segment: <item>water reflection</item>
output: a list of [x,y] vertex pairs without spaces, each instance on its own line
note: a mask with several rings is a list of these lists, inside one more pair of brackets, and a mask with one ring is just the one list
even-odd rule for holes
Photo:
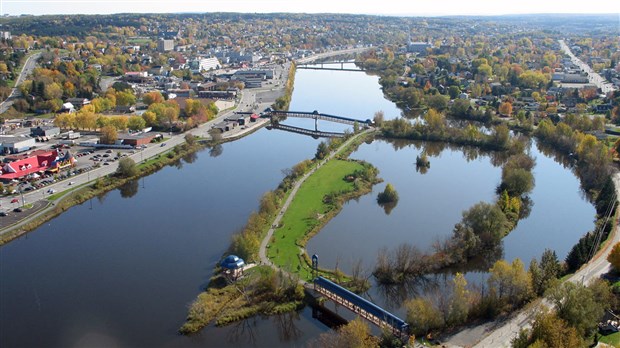
[[220,144],[218,144],[213,146],[209,149],[209,153],[210,157],[219,157],[223,152],[223,146]]
[[390,214],[397,204],[397,201],[393,201],[395,202],[378,202],[378,205],[382,207],[386,215],[390,215]]
[[134,196],[138,193],[139,187],[139,181],[137,180],[130,180],[123,185],[119,187],[120,194],[122,198],[130,198]]

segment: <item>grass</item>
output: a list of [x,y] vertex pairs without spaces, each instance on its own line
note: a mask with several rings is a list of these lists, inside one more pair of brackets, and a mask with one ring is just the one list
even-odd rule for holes
[[615,333],[604,336],[602,336],[599,340],[599,342],[605,343],[614,347],[620,347],[620,332]]
[[299,273],[300,279],[310,279],[312,273],[301,260],[299,256],[301,251],[299,242],[320,223],[319,214],[323,215],[334,209],[333,204],[324,203],[324,196],[341,192],[350,192],[354,190],[354,184],[343,180],[346,175],[363,168],[361,164],[352,161],[332,160],[320,168],[303,183],[281,221],[281,227],[276,230],[269,246],[268,255],[276,265],[293,273]]
[[[260,314],[268,315],[289,312],[299,309],[303,305],[301,301],[304,295],[303,288],[295,282],[287,284],[295,288],[295,295],[283,295],[278,293],[284,292],[284,284],[272,268],[265,266],[257,266],[245,272],[244,277],[231,284],[226,283],[222,277],[218,276],[211,279],[208,289],[200,294],[190,306],[186,322],[180,327],[179,332],[186,335],[194,333],[213,322],[218,326],[225,325]],[[273,284],[280,284],[274,288]]]

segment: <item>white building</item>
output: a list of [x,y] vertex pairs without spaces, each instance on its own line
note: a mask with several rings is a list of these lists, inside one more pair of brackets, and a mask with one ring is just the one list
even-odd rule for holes
[[220,69],[221,65],[218,59],[214,57],[210,58],[200,58],[189,62],[189,66],[192,72],[198,73],[204,71],[208,71],[214,69]]

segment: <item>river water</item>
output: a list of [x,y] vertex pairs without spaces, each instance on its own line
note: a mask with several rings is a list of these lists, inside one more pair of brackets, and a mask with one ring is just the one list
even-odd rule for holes
[[[188,305],[205,286],[215,264],[226,250],[232,234],[241,228],[265,191],[275,188],[283,177],[282,170],[313,156],[319,140],[275,130],[262,129],[250,136],[213,150],[204,150],[175,166],[167,167],[121,190],[117,190],[73,208],[36,230],[0,248],[0,347],[36,346],[57,347],[86,346],[303,346],[327,329],[311,317],[311,310],[268,318],[257,318],[223,328],[209,327],[191,338],[179,336],[176,331],[184,321]],[[370,266],[379,247],[395,245],[406,240],[417,242],[422,249],[430,246],[434,239],[447,234],[464,209],[481,200],[490,201],[500,176],[500,169],[492,165],[488,155],[466,156],[461,149],[448,148],[431,156],[431,169],[425,174],[416,172],[414,162],[421,149],[409,144],[398,151],[388,142],[376,141],[361,147],[352,157],[368,160],[379,168],[384,183],[376,186],[372,193],[348,204],[309,245],[310,251],[320,254],[322,265],[328,267],[339,261],[344,269],[354,258],[362,257]],[[577,181],[572,173],[532,147],[537,159],[533,211],[505,241],[504,255],[509,258],[539,256],[545,247],[553,247],[562,259],[570,247],[592,224],[595,209],[582,198]],[[399,110],[382,96],[376,77],[357,72],[298,70],[291,110],[320,112],[364,119],[371,118],[375,111],[384,110],[387,119],[399,116]],[[399,190],[401,199],[388,216],[375,202],[376,195],[389,181]],[[315,121],[290,119],[287,124],[313,129]],[[343,128],[319,121],[319,130],[335,131]]]

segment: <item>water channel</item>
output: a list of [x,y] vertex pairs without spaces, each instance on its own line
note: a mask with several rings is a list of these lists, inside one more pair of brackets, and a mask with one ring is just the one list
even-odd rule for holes
[[[241,228],[265,191],[275,188],[283,177],[282,170],[314,155],[318,141],[309,137],[273,130],[262,129],[250,136],[213,150],[204,150],[175,166],[170,166],[132,185],[75,207],[36,230],[0,248],[0,347],[38,346],[55,347],[78,346],[301,346],[327,329],[311,317],[311,310],[268,318],[257,318],[223,328],[209,327],[191,338],[180,336],[175,332],[185,319],[187,306],[205,286],[213,267],[227,248],[232,234]],[[339,259],[344,270],[354,258],[362,257],[369,266],[375,258],[378,247],[414,240],[427,248],[435,237],[448,234],[464,209],[481,200],[490,201],[500,176],[500,169],[492,165],[487,154],[468,161],[461,150],[449,148],[431,157],[431,169],[424,175],[415,171],[415,156],[421,150],[412,144],[396,151],[391,143],[376,141],[361,147],[352,157],[368,160],[380,169],[384,183],[376,186],[372,193],[348,204],[309,245],[310,251],[320,253],[323,266],[331,266]],[[507,258],[539,256],[546,246],[556,249],[561,259],[583,233],[591,227],[595,209],[582,198],[577,180],[571,172],[533,148],[537,161],[533,211],[506,240],[504,251]],[[314,111],[366,119],[378,110],[384,110],[387,119],[399,116],[398,108],[383,98],[376,78],[363,73],[302,70],[297,72],[291,110]],[[402,199],[389,215],[374,202],[376,195],[386,182],[394,183]],[[287,124],[313,129],[314,121],[290,119]],[[319,129],[332,131],[343,128],[320,122]]]

